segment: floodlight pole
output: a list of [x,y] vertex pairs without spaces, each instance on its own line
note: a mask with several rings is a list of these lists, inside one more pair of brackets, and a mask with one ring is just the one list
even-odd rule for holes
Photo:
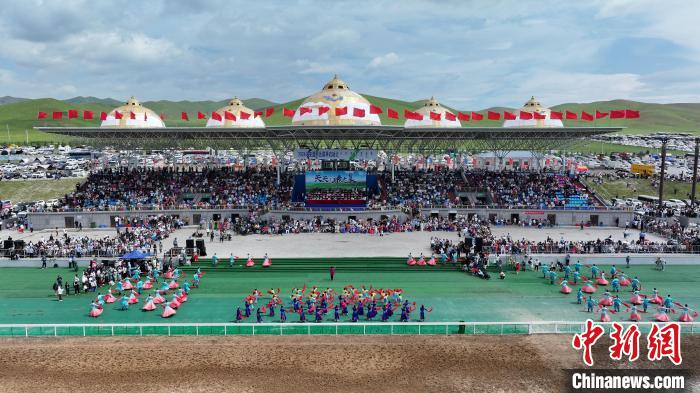
[[695,139],[694,161],[693,168],[693,174],[691,194],[691,199],[690,201],[691,207],[695,207],[696,203],[696,188],[697,180],[698,162],[698,158],[700,151],[700,138],[696,137]]
[[663,210],[663,195],[664,181],[665,173],[666,151],[668,139],[666,136],[661,139],[662,144],[661,157],[660,179],[659,188],[659,199],[658,203],[659,213]]

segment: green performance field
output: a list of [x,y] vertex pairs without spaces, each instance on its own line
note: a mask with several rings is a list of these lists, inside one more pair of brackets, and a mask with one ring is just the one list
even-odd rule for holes
[[[482,280],[450,267],[407,267],[403,259],[391,258],[357,258],[332,260],[286,259],[274,260],[271,269],[262,269],[258,260],[255,268],[236,266],[229,269],[227,261],[220,261],[219,266],[213,269],[208,261],[203,261],[201,265],[204,272],[200,288],[192,290],[188,300],[171,319],[161,319],[159,311],[141,312],[142,301],[126,311],[119,311],[117,303],[105,305],[103,315],[95,319],[88,317],[91,300],[95,297],[94,293],[64,296],[64,302],[57,302],[51,287],[58,273],[72,282],[73,272],[67,269],[3,268],[0,275],[0,324],[101,323],[224,323],[233,321],[237,305],[243,307],[243,298],[256,288],[264,293],[271,288],[280,288],[283,301],[288,302],[291,288],[316,285],[322,288],[330,287],[340,292],[345,285],[402,288],[405,299],[434,308],[427,316],[428,321],[507,322],[551,321],[581,321],[592,316],[576,304],[575,293],[578,287],[573,285],[573,294],[567,295],[559,294],[559,285],[552,285],[542,277],[542,272],[508,272],[506,279],[501,281],[494,272],[491,280]],[[678,302],[687,303],[694,309],[700,308],[700,267],[684,265],[669,265],[664,272],[656,271],[652,265],[634,265],[626,272],[630,277],[638,276],[643,286],[643,293],[650,293],[652,287],[658,288],[662,296],[669,294]],[[335,282],[329,280],[328,267],[332,264],[337,267]],[[612,316],[614,321],[626,321],[628,314],[624,312]],[[629,301],[630,291],[623,288],[622,297],[625,302]],[[288,321],[298,321],[298,315],[288,313]],[[644,321],[652,321],[652,313],[642,315]],[[189,267],[186,272],[189,279],[195,269]],[[600,287],[594,297],[598,299],[604,290]],[[265,322],[278,322],[277,318],[265,318]],[[410,318],[415,321],[419,315],[415,311]],[[391,321],[398,321],[399,316],[397,312]],[[677,320],[679,314],[671,314],[672,319]],[[584,268],[584,275],[590,274],[589,269]],[[610,267],[600,266],[606,273]]]

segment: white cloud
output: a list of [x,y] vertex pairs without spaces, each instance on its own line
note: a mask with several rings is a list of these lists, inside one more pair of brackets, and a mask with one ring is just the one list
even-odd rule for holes
[[383,55],[379,56],[373,58],[368,65],[369,68],[376,68],[388,66],[392,65],[397,64],[400,60],[399,56],[394,52],[390,52]]
[[[82,0],[65,0],[58,3],[39,0],[5,0],[0,18],[0,65],[3,94],[27,97],[56,96],[63,94],[124,97],[133,94],[145,99],[212,99],[236,95],[284,101],[299,98],[318,90],[332,75],[338,73],[358,92],[409,100],[422,99],[434,94],[443,104],[473,110],[496,105],[517,106],[534,94],[549,106],[567,101],[624,98],[660,101],[689,100],[699,96],[700,64],[700,24],[694,22],[700,12],[700,2],[640,0],[598,0],[594,3],[541,0],[535,13],[529,2],[489,1],[475,7],[468,2],[409,2],[394,2],[318,3],[302,0],[283,3],[212,0],[198,2],[155,0],[116,7],[111,3]],[[605,49],[621,42],[642,42],[652,37],[675,47],[673,55],[686,63],[651,61],[642,68]]]
[[533,95],[539,98],[542,103],[546,102],[548,106],[568,102],[584,102],[606,100],[611,98],[630,99],[643,90],[645,86],[638,74],[603,74],[581,73],[549,72],[543,71],[521,82],[516,91],[523,101]]

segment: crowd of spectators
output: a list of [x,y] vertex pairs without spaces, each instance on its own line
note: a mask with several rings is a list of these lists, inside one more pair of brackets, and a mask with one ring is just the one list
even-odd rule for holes
[[[282,171],[280,175],[280,185],[276,185],[277,173],[275,167],[261,166],[246,168],[217,167],[179,168],[131,168],[105,169],[91,173],[87,179],[58,203],[46,206],[32,205],[31,210],[60,211],[82,210],[87,211],[153,210],[187,208],[247,208],[251,210],[270,209],[283,210],[299,206],[291,202],[294,179],[294,172]],[[380,196],[368,195],[366,189],[330,190],[313,190],[306,194],[306,201],[367,201],[368,206],[374,208],[404,207],[413,209],[423,207],[451,207],[461,205],[485,205],[491,207],[520,207],[533,208],[594,206],[599,203],[577,179],[550,173],[518,172],[493,172],[477,170],[465,172],[443,168],[427,170],[400,170],[395,172],[393,183],[389,172],[380,172]]]
[[162,241],[169,237],[171,233],[185,224],[175,217],[161,215],[142,220],[138,219],[122,220],[119,224],[116,235],[106,235],[101,238],[94,238],[87,236],[82,236],[80,231],[69,234],[64,230],[61,234],[58,229],[47,238],[43,237],[36,242],[30,241],[24,246],[23,255],[27,257],[66,257],[70,256],[79,257],[119,257],[131,251],[138,250],[155,254],[163,251]]
[[136,168],[107,169],[90,174],[84,183],[78,185],[75,191],[65,196],[60,206],[48,206],[46,210],[123,210],[127,209],[146,210],[157,210],[179,208],[239,208],[283,207],[288,203],[293,179],[290,174],[282,173],[280,186],[276,184],[276,173],[271,167],[259,167],[243,170],[226,167],[209,168],[180,170],[172,168],[156,169]]
[[[476,170],[465,172],[443,169],[427,171],[399,171],[394,174],[395,178],[393,184],[390,180],[390,175],[386,175],[385,180],[387,194],[386,203],[393,206],[405,206],[413,208],[426,207],[451,207],[459,205],[485,205],[490,207],[525,208],[580,207],[601,205],[577,179],[551,173],[519,172],[495,172]],[[473,198],[465,197],[468,192],[473,193]],[[477,196],[485,193],[485,197]]]

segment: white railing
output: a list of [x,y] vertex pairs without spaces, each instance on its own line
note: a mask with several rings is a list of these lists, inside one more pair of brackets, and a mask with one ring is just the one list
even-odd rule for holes
[[[570,334],[582,332],[586,322],[566,321],[534,321],[532,322],[360,322],[355,323],[347,322],[299,323],[295,322],[281,323],[122,323],[100,324],[0,324],[0,337],[67,336],[137,336],[160,335],[164,336],[181,335],[343,335],[351,334],[356,335],[453,335],[457,334],[478,335],[537,334]],[[686,334],[700,334],[700,323],[681,323],[682,332]],[[624,326],[636,324],[642,332],[648,332],[654,322],[617,322]],[[610,323],[598,323],[605,326],[610,331]]]

